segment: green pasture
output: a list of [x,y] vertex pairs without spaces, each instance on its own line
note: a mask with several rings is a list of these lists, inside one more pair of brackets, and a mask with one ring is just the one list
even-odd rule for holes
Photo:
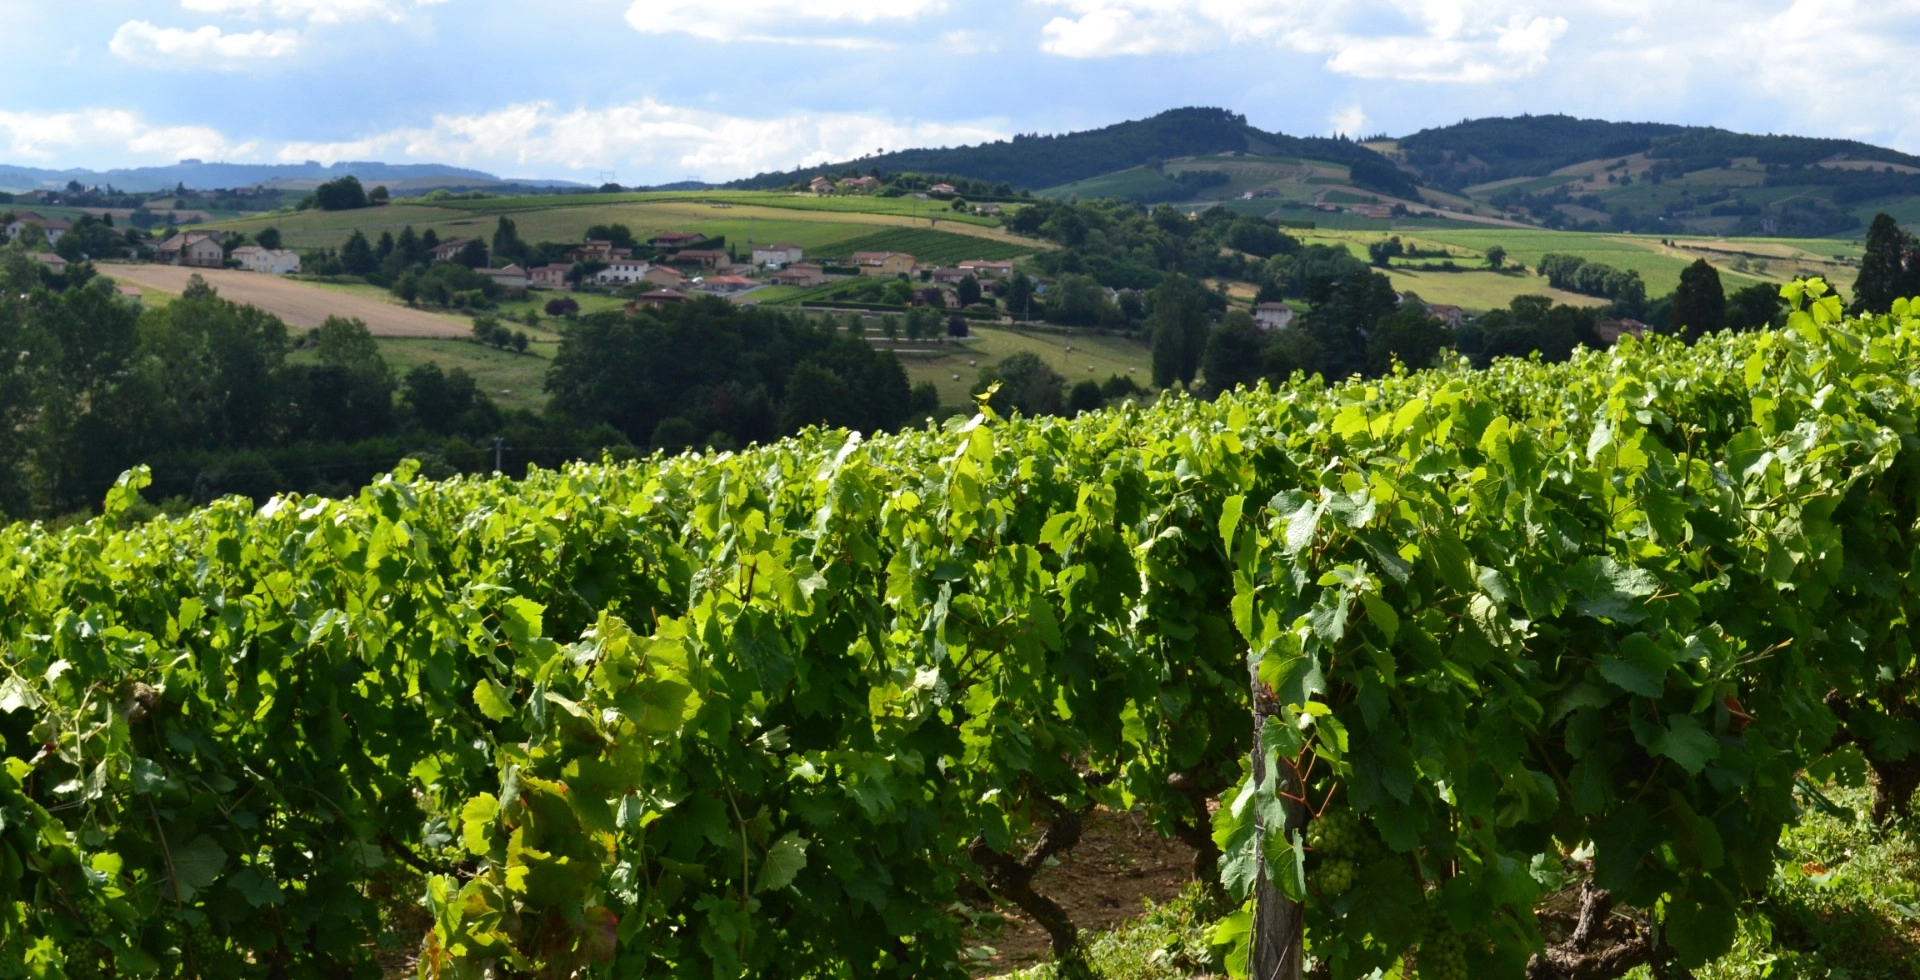
[[[1033,352],[1065,377],[1070,385],[1089,379],[1102,382],[1116,374],[1130,377],[1143,388],[1151,385],[1151,351],[1145,342],[1122,336],[1075,333],[1070,335],[1023,331],[1011,328],[975,326],[971,337],[963,341],[901,341],[895,346],[904,352],[934,352],[932,356],[903,353],[902,360],[913,384],[931,380],[940,391],[941,405],[952,407],[967,406],[980,368],[1020,352]],[[882,347],[890,346],[870,329],[869,335]]]

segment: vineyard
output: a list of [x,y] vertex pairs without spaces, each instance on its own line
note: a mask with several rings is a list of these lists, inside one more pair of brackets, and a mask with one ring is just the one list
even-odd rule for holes
[[913,255],[921,267],[952,266],[968,260],[998,261],[1032,254],[1040,246],[1017,244],[983,239],[926,229],[896,229],[872,233],[833,246],[834,254],[843,257],[859,252],[899,252]]
[[1833,783],[1877,786],[1876,817],[1892,818],[1920,785],[1920,674],[1908,633],[1920,511],[1920,325],[1903,302],[1890,317],[1847,320],[1818,281],[1788,289],[1797,311],[1784,332],[1628,345],[1553,366],[1524,361],[1234,395],[1056,419],[991,418],[871,440],[819,430],[764,449],[436,484],[397,473],[350,499],[228,500],[181,519],[129,520],[145,477],[129,473],[90,525],[0,530],[0,949],[0,977],[378,976],[400,907],[421,899],[420,976],[964,977],[962,907],[988,893],[1041,923],[1069,968],[1080,954],[1076,927],[1033,882],[1096,806],[1133,810],[1201,850],[1203,871],[1243,907],[1214,933],[1234,971],[1297,977],[1307,958],[1334,977],[1605,977],[1699,966],[1733,947],[1737,911],[1766,887],[1781,834]]

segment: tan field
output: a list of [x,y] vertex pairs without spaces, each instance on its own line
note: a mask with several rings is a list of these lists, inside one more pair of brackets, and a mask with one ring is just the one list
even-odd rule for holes
[[330,315],[362,320],[373,335],[384,337],[427,338],[465,338],[472,330],[466,322],[372,298],[324,289],[312,284],[287,280],[276,276],[231,270],[198,269],[161,265],[108,264],[101,267],[104,274],[118,282],[176,295],[182,293],[193,275],[198,274],[225,299],[257,307],[282,319],[296,331],[318,326]]

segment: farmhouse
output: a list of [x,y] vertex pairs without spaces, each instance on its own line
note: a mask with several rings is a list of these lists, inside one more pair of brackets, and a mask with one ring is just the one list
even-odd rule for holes
[[671,250],[685,248],[704,240],[704,236],[695,233],[677,232],[666,232],[656,236],[649,241],[649,245],[654,248]]
[[611,241],[601,240],[588,240],[580,247],[568,252],[569,258],[576,262],[609,262],[614,256],[615,250]]
[[662,266],[656,266],[644,273],[641,280],[668,290],[682,288],[686,279],[676,270]]
[[508,290],[526,290],[531,284],[531,278],[528,272],[516,264],[510,264],[505,267],[497,269],[487,268],[475,270],[480,274],[489,278],[495,283]]
[[439,244],[429,251],[431,262],[437,264],[451,262],[469,245],[473,243],[476,239],[466,238],[448,240]]
[[731,256],[724,250],[701,250],[687,249],[679,252],[673,256],[671,261],[676,264],[696,265],[700,268],[720,271],[724,271],[732,267]]
[[300,255],[288,250],[272,250],[250,245],[234,249],[231,257],[237,261],[242,270],[256,273],[280,275],[299,272],[301,268]]
[[596,274],[595,281],[602,284],[616,284],[625,285],[643,281],[646,275],[653,267],[650,263],[626,257],[613,259],[605,269]]
[[973,271],[961,268],[941,268],[933,271],[930,275],[930,281],[939,285],[956,285],[964,279],[971,278],[979,279],[978,275]]
[[805,288],[825,284],[827,278],[822,267],[818,264],[801,262],[791,265],[781,271],[774,273],[771,278],[775,284]]
[[1010,279],[1013,273],[1013,262],[1006,261],[966,260],[959,263],[959,269],[980,279],[992,278],[999,279]]
[[880,276],[889,276],[912,273],[918,267],[915,258],[909,254],[886,252],[856,252],[851,258],[851,264],[859,269],[861,275]]
[[1648,325],[1640,321],[1629,319],[1607,319],[1596,324],[1596,333],[1604,345],[1611,346],[1617,344],[1622,338],[1630,335],[1638,339],[1642,338],[1653,329]]
[[719,276],[708,277],[701,282],[700,288],[706,291],[724,295],[731,295],[755,288],[761,284],[751,279],[737,276],[723,275]]
[[1444,323],[1450,328],[1457,329],[1464,325],[1466,318],[1466,311],[1457,306],[1441,304],[1427,304],[1425,308],[1428,315]]
[[65,274],[69,263],[62,257],[53,253],[38,253],[35,258],[51,272],[57,275]]
[[38,225],[44,233],[48,245],[57,245],[59,240],[71,229],[71,224],[63,220],[45,218],[30,212],[20,212],[14,214],[12,219],[4,225],[5,238],[9,241],[16,240],[24,231],[28,225]]
[[1263,330],[1280,330],[1289,326],[1296,313],[1289,304],[1282,302],[1259,303],[1255,310],[1254,317],[1256,325]]
[[641,309],[657,308],[685,303],[689,299],[686,295],[674,290],[663,289],[644,294],[631,303],[626,308],[626,312],[630,314],[634,313]]
[[752,251],[752,264],[756,267],[784,267],[802,261],[804,253],[799,245],[783,243],[764,246],[756,246]]
[[809,189],[816,194],[825,195],[833,193],[835,189],[835,183],[829,178],[822,176],[813,179],[809,185]]
[[559,289],[569,289],[570,285],[567,281],[567,276],[571,269],[570,265],[562,263],[555,263],[534,268],[529,275],[531,285],[538,288]]
[[163,264],[204,268],[220,268],[224,266],[225,254],[218,237],[211,233],[194,232],[178,234],[155,249],[155,260]]

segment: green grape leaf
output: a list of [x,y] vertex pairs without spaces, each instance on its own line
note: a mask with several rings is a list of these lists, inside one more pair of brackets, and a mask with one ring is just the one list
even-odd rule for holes
[[760,869],[754,888],[756,893],[781,890],[791,884],[807,863],[808,841],[797,832],[789,832],[778,839],[770,846]]
[[483,715],[496,723],[505,721],[515,715],[516,711],[511,702],[511,693],[502,685],[490,678],[483,677],[476,684],[473,690],[473,700]]
[[500,808],[499,801],[493,795],[482,793],[470,799],[461,810],[461,827],[462,841],[469,853],[480,856],[486,855],[491,849],[490,836]]
[[1601,675],[1615,685],[1631,693],[1650,698],[1659,698],[1664,691],[1666,676],[1674,662],[1671,656],[1650,637],[1643,633],[1636,633],[1622,639],[1616,652],[1602,658],[1598,665]]
[[1713,734],[1705,729],[1697,718],[1689,715],[1678,715],[1670,718],[1667,730],[1656,736],[1648,747],[1652,753],[1671,759],[1692,775],[1698,775],[1708,763],[1720,757],[1720,746]]
[[176,899],[183,903],[191,902],[195,894],[217,881],[224,870],[228,856],[225,850],[209,836],[201,835],[184,846],[171,852],[172,879]]

